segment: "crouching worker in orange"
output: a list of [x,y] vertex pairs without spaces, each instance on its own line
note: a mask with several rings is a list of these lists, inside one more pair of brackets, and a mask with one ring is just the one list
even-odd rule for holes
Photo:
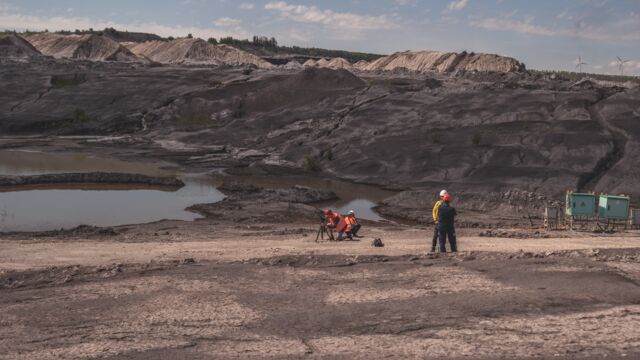
[[335,212],[330,209],[326,209],[324,213],[325,222],[327,227],[328,228],[335,229],[342,220],[342,215],[341,215],[337,212]]
[[344,217],[342,222],[338,224],[337,231],[339,232],[338,235],[337,240],[343,240],[344,235],[351,239],[354,237],[361,237],[356,234],[362,226],[358,223],[353,210],[350,210],[347,216]]

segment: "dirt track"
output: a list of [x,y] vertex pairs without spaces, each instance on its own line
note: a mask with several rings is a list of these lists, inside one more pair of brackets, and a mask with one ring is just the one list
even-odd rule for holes
[[[313,227],[297,223],[284,230],[264,223],[247,226],[214,225],[210,219],[194,223],[167,222],[116,229],[116,235],[88,234],[29,238],[19,234],[0,241],[0,302],[0,354],[2,359],[81,359],[99,357],[148,359],[271,358],[515,358],[602,358],[640,356],[640,270],[638,236],[594,237],[579,233],[562,239],[501,239],[475,236],[479,230],[461,229],[460,247],[466,252],[454,257],[435,257],[425,253],[427,231],[406,227],[367,227],[362,242],[314,242]],[[372,237],[383,237],[385,248],[370,247]]]

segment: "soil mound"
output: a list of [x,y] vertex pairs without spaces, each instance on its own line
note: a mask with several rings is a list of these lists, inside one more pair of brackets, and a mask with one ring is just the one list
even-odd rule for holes
[[317,65],[317,61],[313,59],[309,59],[302,65],[305,67],[316,67]]
[[371,64],[367,61],[365,60],[361,60],[353,64],[353,68],[359,70],[363,70],[368,66]]
[[414,52],[408,51],[393,54],[379,59],[366,66],[363,70],[372,71],[393,71],[400,68],[404,68],[412,71],[421,72],[443,72],[466,71],[495,72],[517,72],[525,70],[525,65],[512,58],[491,54],[479,54],[463,52],[458,53],[431,51],[426,51]]
[[244,65],[249,64],[257,66],[259,68],[273,68],[273,65],[252,54],[237,49],[227,45],[213,45],[201,39],[193,39],[185,38],[166,42],[164,41],[150,41],[142,43],[136,43],[128,44],[127,47],[135,54],[139,56],[144,57],[156,62],[168,64],[195,64],[218,65]]
[[0,57],[5,58],[25,58],[38,56],[42,55],[36,48],[23,38],[19,36],[15,35],[8,35],[6,36],[0,36]]
[[291,61],[284,65],[282,65],[282,68],[289,70],[298,70],[303,69],[303,65],[301,65],[298,61],[294,60]]
[[335,70],[327,68],[305,68],[305,69],[291,76],[273,81],[265,87],[247,97],[243,106],[244,110],[248,112],[261,111],[267,111],[283,107],[292,107],[313,104],[326,97],[337,96],[342,93],[366,86],[365,82],[347,70],[341,69]]
[[321,67],[327,67],[329,65],[330,61],[324,58],[322,58],[316,62],[316,66]]
[[353,65],[347,60],[343,58],[333,58],[326,66],[326,67],[334,69],[348,69],[348,70],[353,68]]
[[109,38],[93,34],[81,35],[66,35],[46,33],[40,33],[25,37],[31,44],[43,54],[57,58],[68,58],[80,60],[137,62],[141,60],[124,47],[117,42]]

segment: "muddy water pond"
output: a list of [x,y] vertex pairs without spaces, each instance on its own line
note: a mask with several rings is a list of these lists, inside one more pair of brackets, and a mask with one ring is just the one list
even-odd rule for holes
[[135,173],[153,176],[177,176],[185,182],[185,187],[172,191],[165,189],[123,185],[65,185],[43,186],[0,190],[0,232],[25,231],[40,231],[74,227],[80,225],[112,226],[144,223],[167,219],[192,221],[202,216],[185,210],[189,206],[199,203],[214,203],[222,200],[225,196],[216,188],[224,181],[236,181],[269,188],[279,188],[299,185],[334,191],[341,200],[316,205],[320,207],[331,207],[344,213],[354,209],[360,218],[374,220],[382,219],[372,209],[379,201],[393,194],[373,187],[329,180],[301,177],[292,178],[266,177],[247,177],[177,174],[154,164],[139,162],[128,162],[78,153],[49,153],[23,150],[19,151],[0,151],[0,175],[31,175],[74,172],[108,172]]
[[[30,187],[22,189],[13,188],[9,191],[0,192],[0,231],[39,231],[74,227],[80,225],[111,226],[152,222],[164,219],[193,220],[201,216],[184,210],[195,203],[210,203],[222,200],[225,196],[208,182],[196,177],[180,176],[186,185],[178,190],[122,185],[61,185]],[[128,162],[76,153],[48,153],[29,151],[0,151],[0,175],[31,175],[73,172],[108,172],[135,173],[153,176],[173,176],[172,172],[161,169],[157,166],[144,163]]]

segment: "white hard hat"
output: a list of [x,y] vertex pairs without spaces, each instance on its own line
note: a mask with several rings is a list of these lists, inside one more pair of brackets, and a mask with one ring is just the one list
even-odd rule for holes
[[446,195],[447,194],[449,193],[445,190],[442,190],[440,193],[440,197],[442,197]]
[[354,214],[356,213],[352,210],[349,210],[348,214]]

